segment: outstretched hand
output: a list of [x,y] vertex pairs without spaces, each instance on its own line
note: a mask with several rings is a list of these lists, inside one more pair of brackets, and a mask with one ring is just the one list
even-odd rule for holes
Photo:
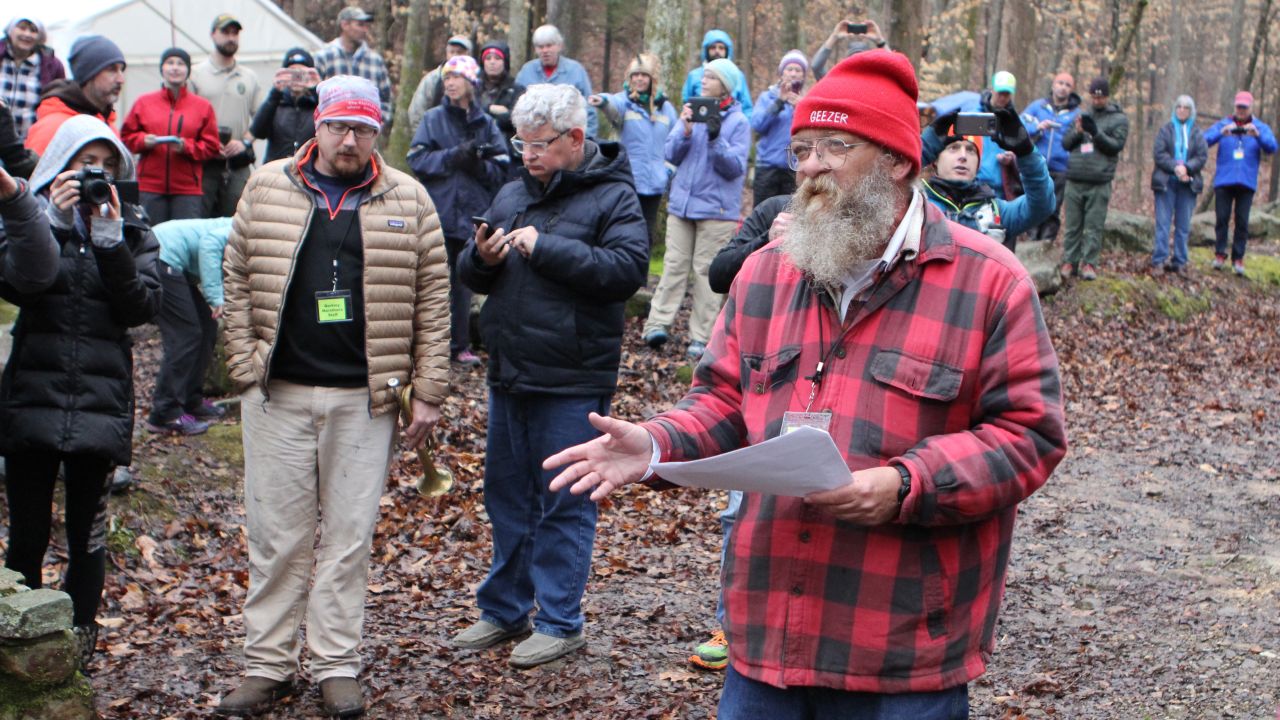
[[957,109],[952,111],[938,116],[929,124],[939,138],[945,138],[950,135],[959,112]]
[[1027,131],[1016,111],[1009,107],[996,109],[994,113],[997,123],[997,131],[993,138],[994,142],[1001,148],[1012,152],[1020,157],[1030,154],[1034,150],[1034,146]]
[[569,486],[571,494],[582,494],[590,490],[590,499],[598,502],[612,491],[640,480],[647,471],[652,454],[652,441],[648,432],[636,424],[591,413],[588,418],[591,425],[604,434],[588,442],[571,447],[544,460],[542,468],[549,470],[563,466],[568,466],[550,482],[550,490],[554,492]]

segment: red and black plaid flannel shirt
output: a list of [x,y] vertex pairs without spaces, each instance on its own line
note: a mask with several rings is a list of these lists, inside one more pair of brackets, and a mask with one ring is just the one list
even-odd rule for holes
[[895,265],[861,305],[854,303],[842,327],[830,300],[811,286],[774,243],[748,259],[732,289],[689,394],[672,410],[645,424],[659,445],[663,461],[703,458],[778,436],[784,412],[805,409],[812,385],[807,378],[844,329],[849,330],[829,357],[812,409],[832,412],[830,432],[852,471],[893,463],[907,466],[914,481],[896,523],[870,528],[838,520],[796,498],[747,493],[742,505],[723,572],[727,634],[733,667],[744,676],[776,686],[817,686],[880,693],[933,691],[966,683],[981,674],[994,644],[995,622],[1002,597],[1017,504],[1041,486],[1067,451],[1058,367],[1032,280],[1012,254],[986,237],[945,220],[937,209],[928,205],[919,255]]

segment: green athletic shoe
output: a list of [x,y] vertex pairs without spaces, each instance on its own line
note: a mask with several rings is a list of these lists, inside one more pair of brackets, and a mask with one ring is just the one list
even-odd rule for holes
[[728,665],[728,646],[723,630],[716,630],[709,640],[696,648],[694,654],[689,657],[689,662],[696,667],[709,670],[718,671],[722,670]]

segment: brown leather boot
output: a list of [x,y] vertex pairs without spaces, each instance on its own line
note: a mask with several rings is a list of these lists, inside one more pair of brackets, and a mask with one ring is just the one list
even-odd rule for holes
[[345,718],[357,717],[364,714],[365,708],[365,701],[360,684],[356,679],[345,677],[331,677],[321,681],[320,686],[324,703],[325,712],[332,717]]
[[295,689],[293,678],[279,681],[263,677],[247,676],[238,688],[224,696],[214,711],[214,715],[220,717],[254,717],[265,712],[276,702],[292,694]]

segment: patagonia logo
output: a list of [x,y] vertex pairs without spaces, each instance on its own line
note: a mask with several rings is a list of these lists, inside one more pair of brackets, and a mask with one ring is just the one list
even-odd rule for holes
[[405,228],[405,223],[403,220],[393,219],[389,219],[387,222],[388,226],[394,228]]

